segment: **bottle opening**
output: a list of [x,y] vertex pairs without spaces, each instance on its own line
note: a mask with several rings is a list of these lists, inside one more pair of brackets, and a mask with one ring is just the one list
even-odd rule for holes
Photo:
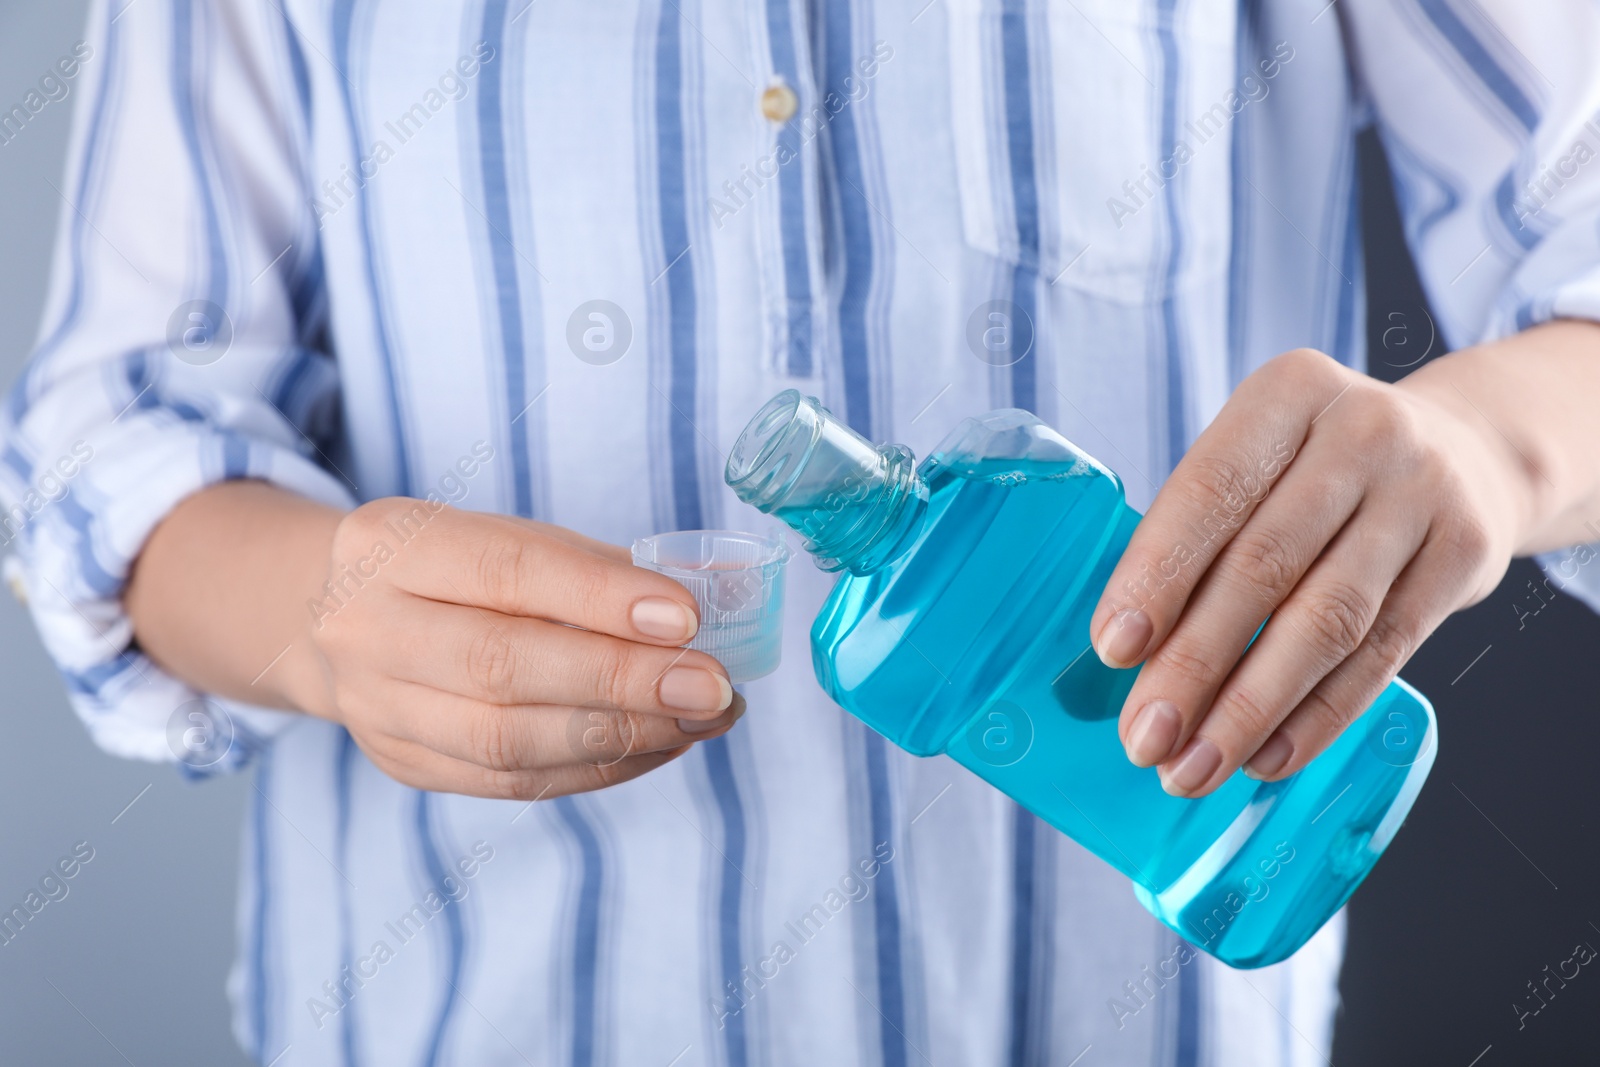
[[[732,449],[725,470],[725,480],[740,499],[770,514],[787,498],[806,491],[795,483],[809,468],[819,442],[827,431],[831,417],[816,400],[791,389],[778,394],[765,404],[749,422]],[[861,448],[871,455],[871,446],[860,440]]]
[[806,539],[806,547],[824,569],[848,568],[857,573],[870,572],[896,556],[907,533],[918,525],[928,494],[914,470],[914,457],[900,445],[874,446],[829,412],[817,399],[788,390],[775,396],[756,413],[732,448],[724,477],[739,499],[783,521]]
[[779,445],[783,432],[792,426],[802,397],[796,390],[790,389],[776,395],[763,406],[751,420],[736,442],[726,465],[725,480],[732,486],[753,474]]

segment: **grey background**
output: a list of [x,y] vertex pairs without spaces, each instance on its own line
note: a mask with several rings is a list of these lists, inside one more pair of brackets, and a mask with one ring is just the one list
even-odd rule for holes
[[[191,785],[169,767],[113,759],[94,748],[73,712],[25,612],[8,593],[0,595],[0,909],[8,912],[77,841],[89,841],[95,856],[68,884],[68,896],[45,906],[11,943],[0,945],[0,1065],[208,1064],[221,1066],[248,1063],[232,1039],[223,983],[231,960],[239,830],[251,779],[243,774]],[[63,189],[61,175],[77,85],[69,98],[48,104],[10,143],[0,144],[0,382],[8,388],[32,347],[45,294],[56,219],[67,208],[50,182]],[[0,5],[0,99],[8,111],[81,36],[86,0],[5,0]]]
[[[1447,622],[1404,671],[1435,702],[1442,724],[1439,762],[1405,829],[1351,905],[1350,945],[1335,1063],[1443,1065],[1593,1062],[1600,982],[1586,970],[1519,1031],[1511,1004],[1582,940],[1600,946],[1595,754],[1600,747],[1600,621],[1569,598],[1559,598],[1520,628],[1513,605],[1536,572],[1519,562],[1493,598]],[[92,844],[96,856],[11,944],[0,946],[0,1064],[243,1064],[231,1037],[223,984],[232,953],[238,829],[251,786],[248,774],[189,785],[168,769],[105,757],[86,739],[21,607],[0,594],[0,911],[9,910],[79,840]],[[0,145],[0,385],[12,381],[32,344],[44,295],[55,220],[66,208],[57,192],[74,97],[47,107],[9,144]],[[1370,137],[1363,144],[1372,369],[1393,380],[1428,342],[1431,320],[1397,232],[1383,158]],[[0,3],[0,102],[9,108],[80,36],[85,0]]]

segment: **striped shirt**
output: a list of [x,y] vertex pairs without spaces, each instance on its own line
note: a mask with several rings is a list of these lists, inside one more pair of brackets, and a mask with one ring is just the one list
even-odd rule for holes
[[[763,0],[137,0],[92,14],[50,300],[37,351],[0,412],[0,538],[77,710],[100,745],[126,757],[171,761],[199,695],[140,654],[119,599],[131,562],[151,528],[181,497],[225,478],[256,478],[335,505],[402,493],[551,521],[618,543],[666,529],[751,525],[720,479],[725,450],[760,403],[785,386],[816,394],[866,436],[926,451],[959,417],[1003,406],[1029,407],[1120,472],[1140,508],[1242,377],[1277,352],[1305,344],[1363,366],[1363,295],[1354,135],[1375,121],[1393,162],[1406,228],[1438,322],[1406,322],[1408,354],[1495,337],[1559,315],[1600,318],[1600,10],[1586,0]],[[1194,955],[1137,906],[1124,879],[946,760],[911,758],[838,711],[810,678],[807,630],[829,580],[801,560],[791,567],[784,667],[745,688],[751,711],[735,730],[639,781],[534,805],[417,792],[389,780],[332,724],[224,701],[228,742],[199,775],[254,765],[260,788],[244,835],[238,959],[229,983],[239,1041],[259,1063],[678,1065],[950,1064],[1313,1065],[1329,1053],[1343,925],[1336,919],[1291,962],[1245,974]]]

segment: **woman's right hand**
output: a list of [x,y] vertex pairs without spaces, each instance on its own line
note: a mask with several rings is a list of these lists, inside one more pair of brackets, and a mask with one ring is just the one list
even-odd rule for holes
[[544,523],[467,511],[408,498],[385,498],[365,504],[341,518],[333,534],[328,584],[311,607],[310,635],[323,669],[307,673],[306,691],[296,696],[302,710],[344,725],[375,765],[403,784],[429,790],[529,800],[597,789],[636,777],[727,731],[745,710],[720,664],[709,655],[680,647],[695,635],[699,619],[690,593],[667,577],[632,566],[628,551]]

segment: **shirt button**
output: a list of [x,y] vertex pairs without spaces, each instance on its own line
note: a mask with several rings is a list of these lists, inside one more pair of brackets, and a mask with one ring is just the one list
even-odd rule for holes
[[781,124],[790,120],[795,114],[798,108],[798,97],[787,85],[778,84],[770,87],[763,92],[761,99],[761,109],[764,116],[772,122]]

